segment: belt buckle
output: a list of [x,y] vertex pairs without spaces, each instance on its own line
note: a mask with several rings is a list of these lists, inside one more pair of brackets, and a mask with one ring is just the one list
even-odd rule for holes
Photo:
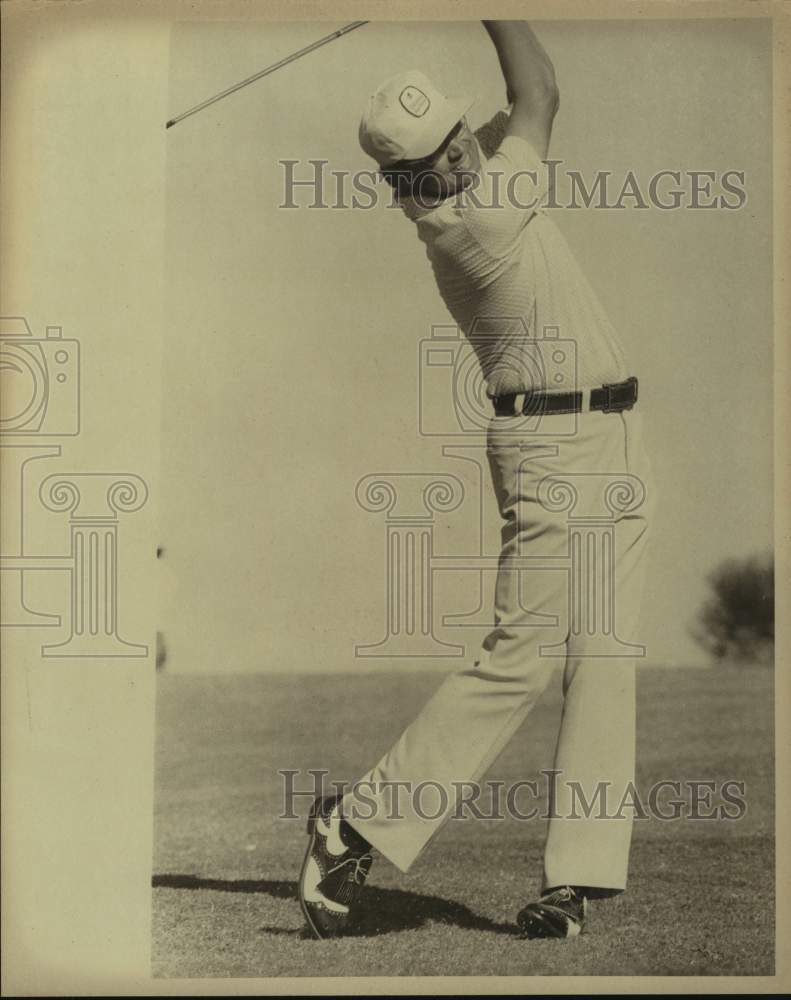
[[620,412],[633,409],[634,404],[634,400],[627,403],[618,404],[616,397],[617,390],[624,390],[629,386],[637,381],[634,376],[628,378],[625,382],[604,384],[602,387],[605,392],[605,402],[601,412],[607,413],[616,412]]
[[[523,408],[528,396],[526,393],[509,393],[501,396],[490,397],[496,414],[500,416],[516,416],[523,415]],[[507,412],[503,412],[503,409],[505,400],[510,400],[511,404]],[[520,399],[523,401],[518,405]]]

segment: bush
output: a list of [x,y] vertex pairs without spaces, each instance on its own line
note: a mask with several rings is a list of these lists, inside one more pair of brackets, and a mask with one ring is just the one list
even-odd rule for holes
[[726,560],[708,575],[707,581],[712,592],[699,611],[692,635],[717,662],[734,661],[771,665],[774,657],[774,563],[771,555]]

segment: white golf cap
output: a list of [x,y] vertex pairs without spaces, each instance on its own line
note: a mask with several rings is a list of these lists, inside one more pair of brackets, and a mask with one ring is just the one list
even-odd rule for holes
[[361,148],[384,168],[401,160],[421,159],[437,149],[454,126],[469,110],[475,102],[475,98],[465,97],[448,98],[420,71],[412,70],[387,79],[369,99],[360,124],[359,139]]

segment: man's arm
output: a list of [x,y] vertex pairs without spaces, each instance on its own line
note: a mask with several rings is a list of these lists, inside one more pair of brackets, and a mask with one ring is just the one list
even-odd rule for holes
[[482,21],[495,46],[506,84],[508,101],[513,105],[506,134],[518,136],[528,141],[543,160],[547,155],[553,120],[559,104],[559,94],[551,61],[526,21],[499,21]]

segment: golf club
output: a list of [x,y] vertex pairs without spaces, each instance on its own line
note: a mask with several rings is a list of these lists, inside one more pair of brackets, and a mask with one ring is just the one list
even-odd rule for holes
[[355,21],[297,51],[195,106],[167,121],[165,127],[169,128],[188,117],[197,113],[228,96],[283,67],[299,58],[312,52],[324,45],[368,23],[368,21]]

